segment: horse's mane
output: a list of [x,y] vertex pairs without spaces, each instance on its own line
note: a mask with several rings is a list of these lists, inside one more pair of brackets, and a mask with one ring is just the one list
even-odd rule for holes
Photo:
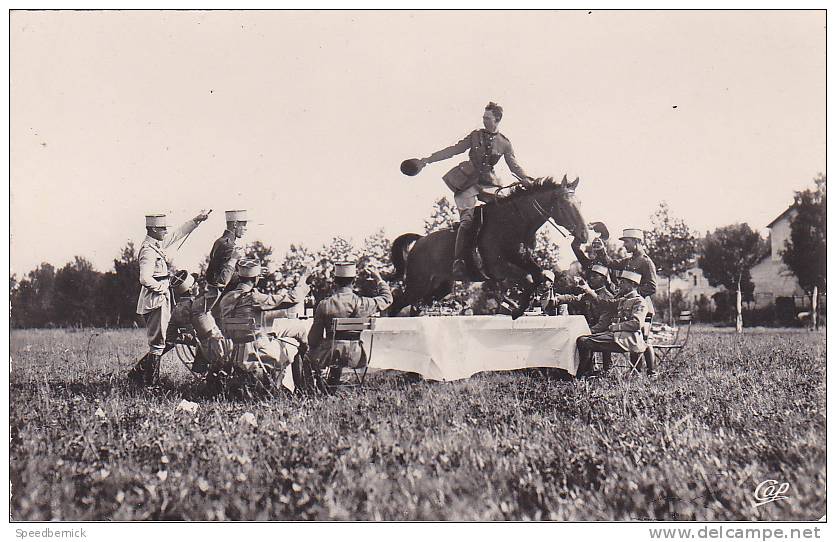
[[533,179],[531,186],[527,188],[521,184],[517,184],[507,191],[507,195],[501,195],[497,201],[499,203],[512,201],[525,195],[553,189],[557,188],[561,188],[561,184],[554,181],[552,176]]

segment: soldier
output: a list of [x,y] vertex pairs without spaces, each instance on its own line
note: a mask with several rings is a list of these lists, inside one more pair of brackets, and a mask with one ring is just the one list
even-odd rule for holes
[[[622,271],[618,284],[618,298],[611,300],[600,299],[596,291],[586,284],[581,285],[587,295],[595,299],[598,304],[613,309],[616,313],[606,330],[577,338],[577,343],[580,359],[577,375],[579,379],[592,374],[592,353],[596,351],[601,352],[628,352],[641,353],[650,348],[645,342],[641,330],[648,311],[647,301],[636,290],[642,279],[641,274],[631,271]],[[649,365],[647,372],[650,377],[654,374],[654,368]]]
[[466,257],[472,258],[475,270],[485,278],[480,259],[475,251],[475,239],[476,229],[473,222],[477,198],[480,194],[502,186],[494,171],[494,167],[503,155],[509,168],[525,186],[529,184],[530,180],[516,160],[510,140],[497,130],[503,114],[503,108],[491,101],[486,107],[483,116],[484,129],[473,131],[455,144],[418,160],[421,168],[427,164],[447,159],[469,150],[469,160],[461,163],[444,175],[443,179],[449,188],[454,191],[454,199],[460,215],[460,221],[455,244],[455,255],[452,270],[453,277],[458,280],[467,280]]
[[147,215],[145,219],[147,236],[141,245],[138,256],[139,264],[139,280],[141,287],[136,312],[145,318],[149,347],[149,351],[128,373],[129,378],[138,385],[157,385],[159,378],[160,360],[166,346],[166,336],[171,310],[171,299],[168,267],[166,261],[167,256],[165,250],[177,241],[185,237],[201,223],[208,218],[208,213],[203,209],[197,216],[183,224],[173,232],[169,233],[167,217],[163,214]]
[[[352,288],[357,275],[356,264],[348,262],[337,262],[335,266],[335,292],[329,297],[320,302],[315,311],[313,324],[308,334],[308,341],[312,361],[317,368],[325,367],[331,360],[326,359],[332,339],[332,323],[335,318],[371,316],[379,311],[383,311],[391,304],[393,299],[389,286],[381,277],[376,267],[369,265],[365,269],[376,282],[376,291],[374,296],[366,297],[355,294]],[[339,381],[340,370],[330,372],[328,384],[334,384]],[[353,340],[347,346],[352,351],[359,351],[359,341]]]
[[[597,256],[611,269],[630,271],[641,275],[641,282],[638,288],[638,293],[645,298],[648,308],[648,313],[651,317],[656,313],[651,298],[656,292],[657,284],[656,266],[646,253],[643,245],[644,239],[644,232],[640,229],[630,228],[623,230],[622,240],[625,248],[631,255],[626,258],[618,260],[612,260],[607,253],[603,245],[598,249]],[[650,372],[655,370],[655,357],[653,347],[644,350],[644,359]],[[633,354],[634,361],[638,358]]]
[[247,232],[247,210],[229,210],[225,212],[226,228],[221,237],[215,241],[209,255],[209,263],[206,270],[207,292],[207,298],[209,302],[209,308],[212,309],[230,284],[235,271],[236,262],[242,257],[241,248],[238,244],[238,240]]
[[[300,280],[295,289],[289,291],[283,290],[273,294],[266,294],[256,290],[256,282],[262,271],[259,261],[252,259],[242,259],[237,262],[236,268],[240,283],[219,301],[222,322],[229,317],[252,317],[261,322],[262,312],[288,308],[304,300],[309,290],[306,280]],[[271,339],[264,330],[260,329],[256,335],[256,341],[249,345],[242,369],[248,372],[259,373],[260,365],[274,369],[280,376],[279,381],[290,390],[294,390],[291,372],[284,371],[292,361],[297,351],[287,341]],[[292,337],[300,342],[304,342],[304,333],[301,332]]]
[[[193,327],[198,347],[191,370],[197,373],[204,373],[208,370],[210,362],[214,362],[223,356],[224,346],[222,334],[209,310],[209,305],[206,293],[195,296],[195,278],[186,271],[179,271],[171,281],[177,302],[172,311],[167,336],[170,342],[177,334],[179,328]],[[168,343],[166,351],[174,347],[174,343]]]

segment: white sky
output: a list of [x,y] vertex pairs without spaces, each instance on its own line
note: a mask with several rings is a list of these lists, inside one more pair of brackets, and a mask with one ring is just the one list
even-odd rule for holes
[[[248,207],[256,219],[248,237],[273,245],[279,257],[291,241],[315,248],[337,234],[360,240],[382,226],[390,237],[420,230],[435,198],[450,194],[439,177],[465,156],[431,165],[414,179],[399,174],[400,160],[431,154],[480,126],[483,107],[491,99],[506,108],[500,130],[512,140],[519,161],[530,175],[581,176],[579,194],[587,220],[604,220],[613,232],[628,226],[643,227],[661,199],[699,232],[743,220],[761,229],[791,203],[792,191],[810,186],[816,173],[825,171],[825,11],[794,11],[326,12],[17,12],[11,13],[11,271],[20,275],[45,260],[59,267],[79,253],[105,272],[127,239],[143,240],[145,211],[169,210],[179,223],[204,207],[216,210],[174,258],[179,267],[194,268],[223,229],[223,209]],[[503,161],[499,172],[511,180]]]

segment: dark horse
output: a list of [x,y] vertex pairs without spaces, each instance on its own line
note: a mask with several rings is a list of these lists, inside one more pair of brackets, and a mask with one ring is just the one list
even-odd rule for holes
[[[522,288],[522,297],[519,306],[512,315],[516,319],[526,309],[536,288],[543,280],[543,273],[533,256],[536,232],[550,217],[584,243],[587,239],[587,225],[574,199],[574,191],[580,180],[568,183],[565,176],[559,185],[551,177],[535,180],[529,189],[517,184],[508,195],[483,206],[483,220],[479,235],[478,245],[486,273],[494,280],[512,280]],[[444,229],[422,236],[412,233],[403,234],[393,241],[391,252],[395,271],[393,278],[404,278],[403,292],[395,298],[388,312],[391,317],[397,315],[403,308],[421,303],[428,304],[451,293],[453,282],[451,271],[456,233],[455,229]],[[482,280],[472,274],[472,281]]]

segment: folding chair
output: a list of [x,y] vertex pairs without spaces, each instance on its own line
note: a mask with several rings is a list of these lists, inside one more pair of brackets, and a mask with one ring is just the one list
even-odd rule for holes
[[[674,362],[687,344],[690,334],[692,320],[691,311],[683,310],[679,316],[674,338],[670,344],[654,344],[653,347],[658,354],[658,362]],[[680,336],[683,326],[685,330],[684,340],[680,341]],[[673,357],[668,359],[672,351]]]
[[[252,317],[228,317],[223,319],[222,330],[223,334],[226,339],[232,342],[232,347],[229,352],[226,360],[228,364],[234,367],[236,363],[241,363],[245,361],[247,354],[247,350],[246,346],[256,341],[257,335],[261,328],[260,324]],[[267,373],[266,369],[260,359],[257,348],[253,348],[257,361],[264,372]]]
[[334,318],[332,325],[331,342],[327,357],[325,381],[328,386],[332,388],[341,385],[332,382],[338,381],[343,368],[350,368],[354,374],[357,383],[342,385],[360,387],[364,384],[373,345],[373,333],[367,352],[360,337],[362,331],[373,330],[374,317],[354,317],[352,318]]

